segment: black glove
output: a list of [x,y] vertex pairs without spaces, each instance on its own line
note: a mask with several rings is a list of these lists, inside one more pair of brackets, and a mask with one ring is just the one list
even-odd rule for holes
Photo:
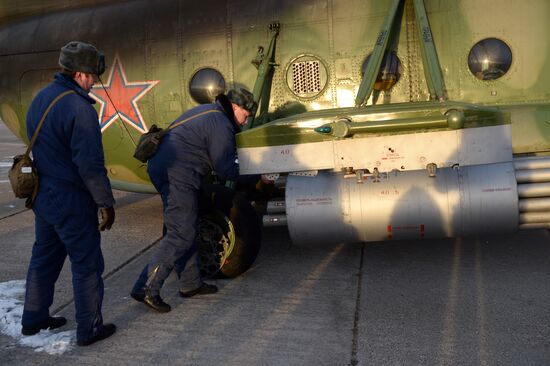
[[105,229],[110,230],[114,222],[115,218],[115,211],[113,207],[102,207],[104,208],[100,208],[100,212],[101,220],[98,228],[100,231],[104,231]]

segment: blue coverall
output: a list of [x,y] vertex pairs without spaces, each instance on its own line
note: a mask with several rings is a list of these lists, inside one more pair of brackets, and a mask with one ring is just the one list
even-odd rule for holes
[[[174,123],[208,110],[218,111],[192,119],[170,131],[163,139],[156,154],[148,161],[148,172],[152,182],[162,197],[164,221],[166,232],[148,265],[144,269],[134,286],[133,292],[143,292],[147,280],[147,289],[151,296],[158,295],[165,280],[174,268],[179,278],[180,291],[185,292],[198,288],[202,284],[195,242],[198,204],[198,192],[204,176],[212,171],[225,179],[238,179],[239,169],[236,160],[235,134],[238,130],[233,121],[233,115],[229,116],[219,102],[210,104],[201,105],[189,110],[179,117]],[[156,269],[155,276],[149,275]]]
[[114,200],[104,164],[104,157],[97,111],[91,106],[95,101],[68,76],[58,72],[51,84],[39,92],[32,102],[27,117],[27,132],[30,139],[50,102],[60,94],[68,90],[76,91],[60,99],[49,112],[39,132],[37,140],[32,150],[35,164],[40,178],[39,190],[32,208],[35,214],[35,230],[36,240],[34,244],[26,282],[26,293],[22,323],[23,327],[34,327],[49,317],[49,308],[53,302],[54,286],[68,253],[71,265],[77,327],[77,340],[88,340],[102,330],[103,324],[101,309],[104,289],[101,275],[104,269],[104,262],[100,244],[100,234],[98,228],[98,207],[113,207]]

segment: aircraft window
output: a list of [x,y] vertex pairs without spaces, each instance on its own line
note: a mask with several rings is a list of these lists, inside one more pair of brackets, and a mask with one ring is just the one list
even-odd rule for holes
[[327,71],[325,65],[320,59],[313,55],[306,54],[293,59],[289,64],[286,71],[287,85],[291,92],[299,98],[308,99],[313,99],[322,93],[327,84]]
[[[375,82],[374,87],[375,90],[386,91],[392,88],[398,81],[401,75],[401,63],[399,59],[394,51],[388,52],[386,51],[384,54],[379,73]],[[370,59],[371,55],[369,54],[365,59],[362,65],[361,70],[361,75],[364,75],[367,65]]]
[[470,70],[474,76],[481,80],[493,80],[502,77],[510,68],[512,61],[512,54],[510,49],[507,44],[500,40],[495,38],[487,38],[476,43],[472,48],[468,57],[468,65]]
[[189,91],[193,99],[200,104],[212,103],[217,95],[225,92],[225,81],[220,72],[212,68],[203,68],[196,72],[191,79],[189,86]]

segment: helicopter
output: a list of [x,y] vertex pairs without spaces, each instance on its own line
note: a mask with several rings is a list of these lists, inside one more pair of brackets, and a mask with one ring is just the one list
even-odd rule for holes
[[[352,242],[444,238],[550,227],[550,78],[545,71],[550,67],[549,28],[550,3],[540,0],[524,3],[506,0],[497,3],[489,1],[394,0],[388,1],[332,0],[281,1],[207,0],[199,3],[188,1],[53,1],[48,4],[31,0],[23,2],[7,1],[0,9],[0,117],[13,133],[27,143],[25,115],[33,96],[52,80],[60,47],[73,39],[94,44],[107,55],[107,70],[90,94],[97,102],[98,122],[102,129],[106,166],[113,188],[134,192],[155,193],[143,164],[132,157],[138,139],[154,123],[164,128],[187,108],[210,102],[233,86],[251,89],[260,108],[236,137],[240,174],[266,174],[275,182],[275,187],[239,187],[229,182],[208,185],[206,202],[199,238],[207,253],[202,261],[231,278],[250,268],[259,250],[262,226],[287,226],[292,242]],[[266,207],[261,220],[256,218],[257,207]]]

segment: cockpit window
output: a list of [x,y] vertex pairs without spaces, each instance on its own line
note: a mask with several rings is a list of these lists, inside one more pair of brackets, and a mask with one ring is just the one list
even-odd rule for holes
[[213,102],[216,96],[225,92],[225,81],[220,72],[212,68],[204,68],[197,71],[192,78],[189,85],[189,91],[193,99],[200,104],[205,104]]
[[[377,78],[374,87],[375,90],[386,91],[392,88],[396,84],[399,79],[401,75],[401,63],[399,59],[394,51],[385,51],[383,58]],[[364,75],[367,65],[370,59],[371,55],[369,54],[363,62],[361,69],[361,75]]]
[[510,68],[512,61],[512,54],[510,49],[507,44],[500,40],[495,38],[487,38],[476,43],[472,48],[469,54],[468,61],[468,65],[470,70],[475,77],[481,80],[494,80],[503,76]]

